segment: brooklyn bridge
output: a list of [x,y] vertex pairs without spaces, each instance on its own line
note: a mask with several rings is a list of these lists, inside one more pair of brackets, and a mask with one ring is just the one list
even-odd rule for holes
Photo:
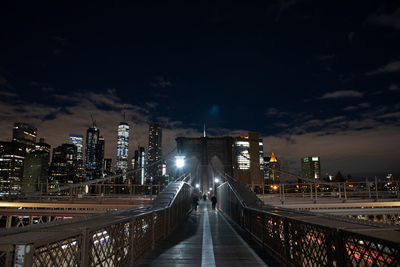
[[[265,185],[257,182],[257,174],[250,172],[244,173],[237,169],[234,163],[235,154],[232,137],[204,137],[197,138],[177,137],[177,158],[180,177],[164,187],[157,185],[146,185],[144,189],[137,185],[118,185],[112,181],[118,181],[122,174],[113,175],[79,184],[68,185],[15,199],[11,197],[6,201],[1,202],[0,213],[5,226],[0,232],[0,266],[245,266],[400,266],[399,189],[398,184],[393,192],[379,192],[377,184],[372,191],[369,186],[361,197],[347,184],[331,183],[329,188],[335,188],[328,195],[322,190],[323,184],[317,181],[304,181],[299,185]],[[217,209],[212,209],[210,199],[214,195],[217,200]],[[123,194],[114,188],[119,186],[124,187]],[[192,203],[200,199],[198,208]]]

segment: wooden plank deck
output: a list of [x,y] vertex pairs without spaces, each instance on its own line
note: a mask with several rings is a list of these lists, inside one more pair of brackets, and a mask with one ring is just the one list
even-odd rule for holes
[[189,215],[188,219],[164,240],[158,244],[154,250],[146,254],[137,266],[143,267],[148,266],[205,266],[209,267],[216,266],[267,266],[245,242],[241,238],[218,211],[211,210],[211,202],[200,201],[198,212],[194,211]]

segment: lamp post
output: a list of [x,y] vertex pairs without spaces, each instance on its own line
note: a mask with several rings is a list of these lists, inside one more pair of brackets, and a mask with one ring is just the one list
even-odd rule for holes
[[176,157],[175,155],[175,164],[177,168],[177,176],[175,179],[180,177],[180,173],[181,174],[180,170],[184,168],[185,164],[185,156],[181,155],[177,155]]
[[219,185],[220,179],[216,177],[213,182],[214,194],[215,196],[216,192],[216,190],[218,183]]

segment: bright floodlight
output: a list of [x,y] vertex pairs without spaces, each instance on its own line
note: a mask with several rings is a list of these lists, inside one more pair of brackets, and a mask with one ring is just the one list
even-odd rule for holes
[[176,164],[177,168],[183,168],[185,163],[184,160],[185,156],[178,156],[174,157],[176,158]]
[[219,178],[215,178],[214,182],[215,180],[215,183],[219,183]]
[[196,184],[195,187],[198,188],[201,186],[198,184]]
[[212,188],[210,186],[209,191],[212,191]]

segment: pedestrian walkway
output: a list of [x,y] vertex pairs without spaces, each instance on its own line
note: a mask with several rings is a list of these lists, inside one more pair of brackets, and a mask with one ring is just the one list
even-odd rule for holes
[[205,266],[209,267],[218,266],[267,266],[236,232],[219,212],[211,209],[211,202],[201,200],[197,212],[193,211],[185,222],[174,231],[169,237],[158,244],[154,250],[145,255],[138,265],[142,267],[149,266]]

